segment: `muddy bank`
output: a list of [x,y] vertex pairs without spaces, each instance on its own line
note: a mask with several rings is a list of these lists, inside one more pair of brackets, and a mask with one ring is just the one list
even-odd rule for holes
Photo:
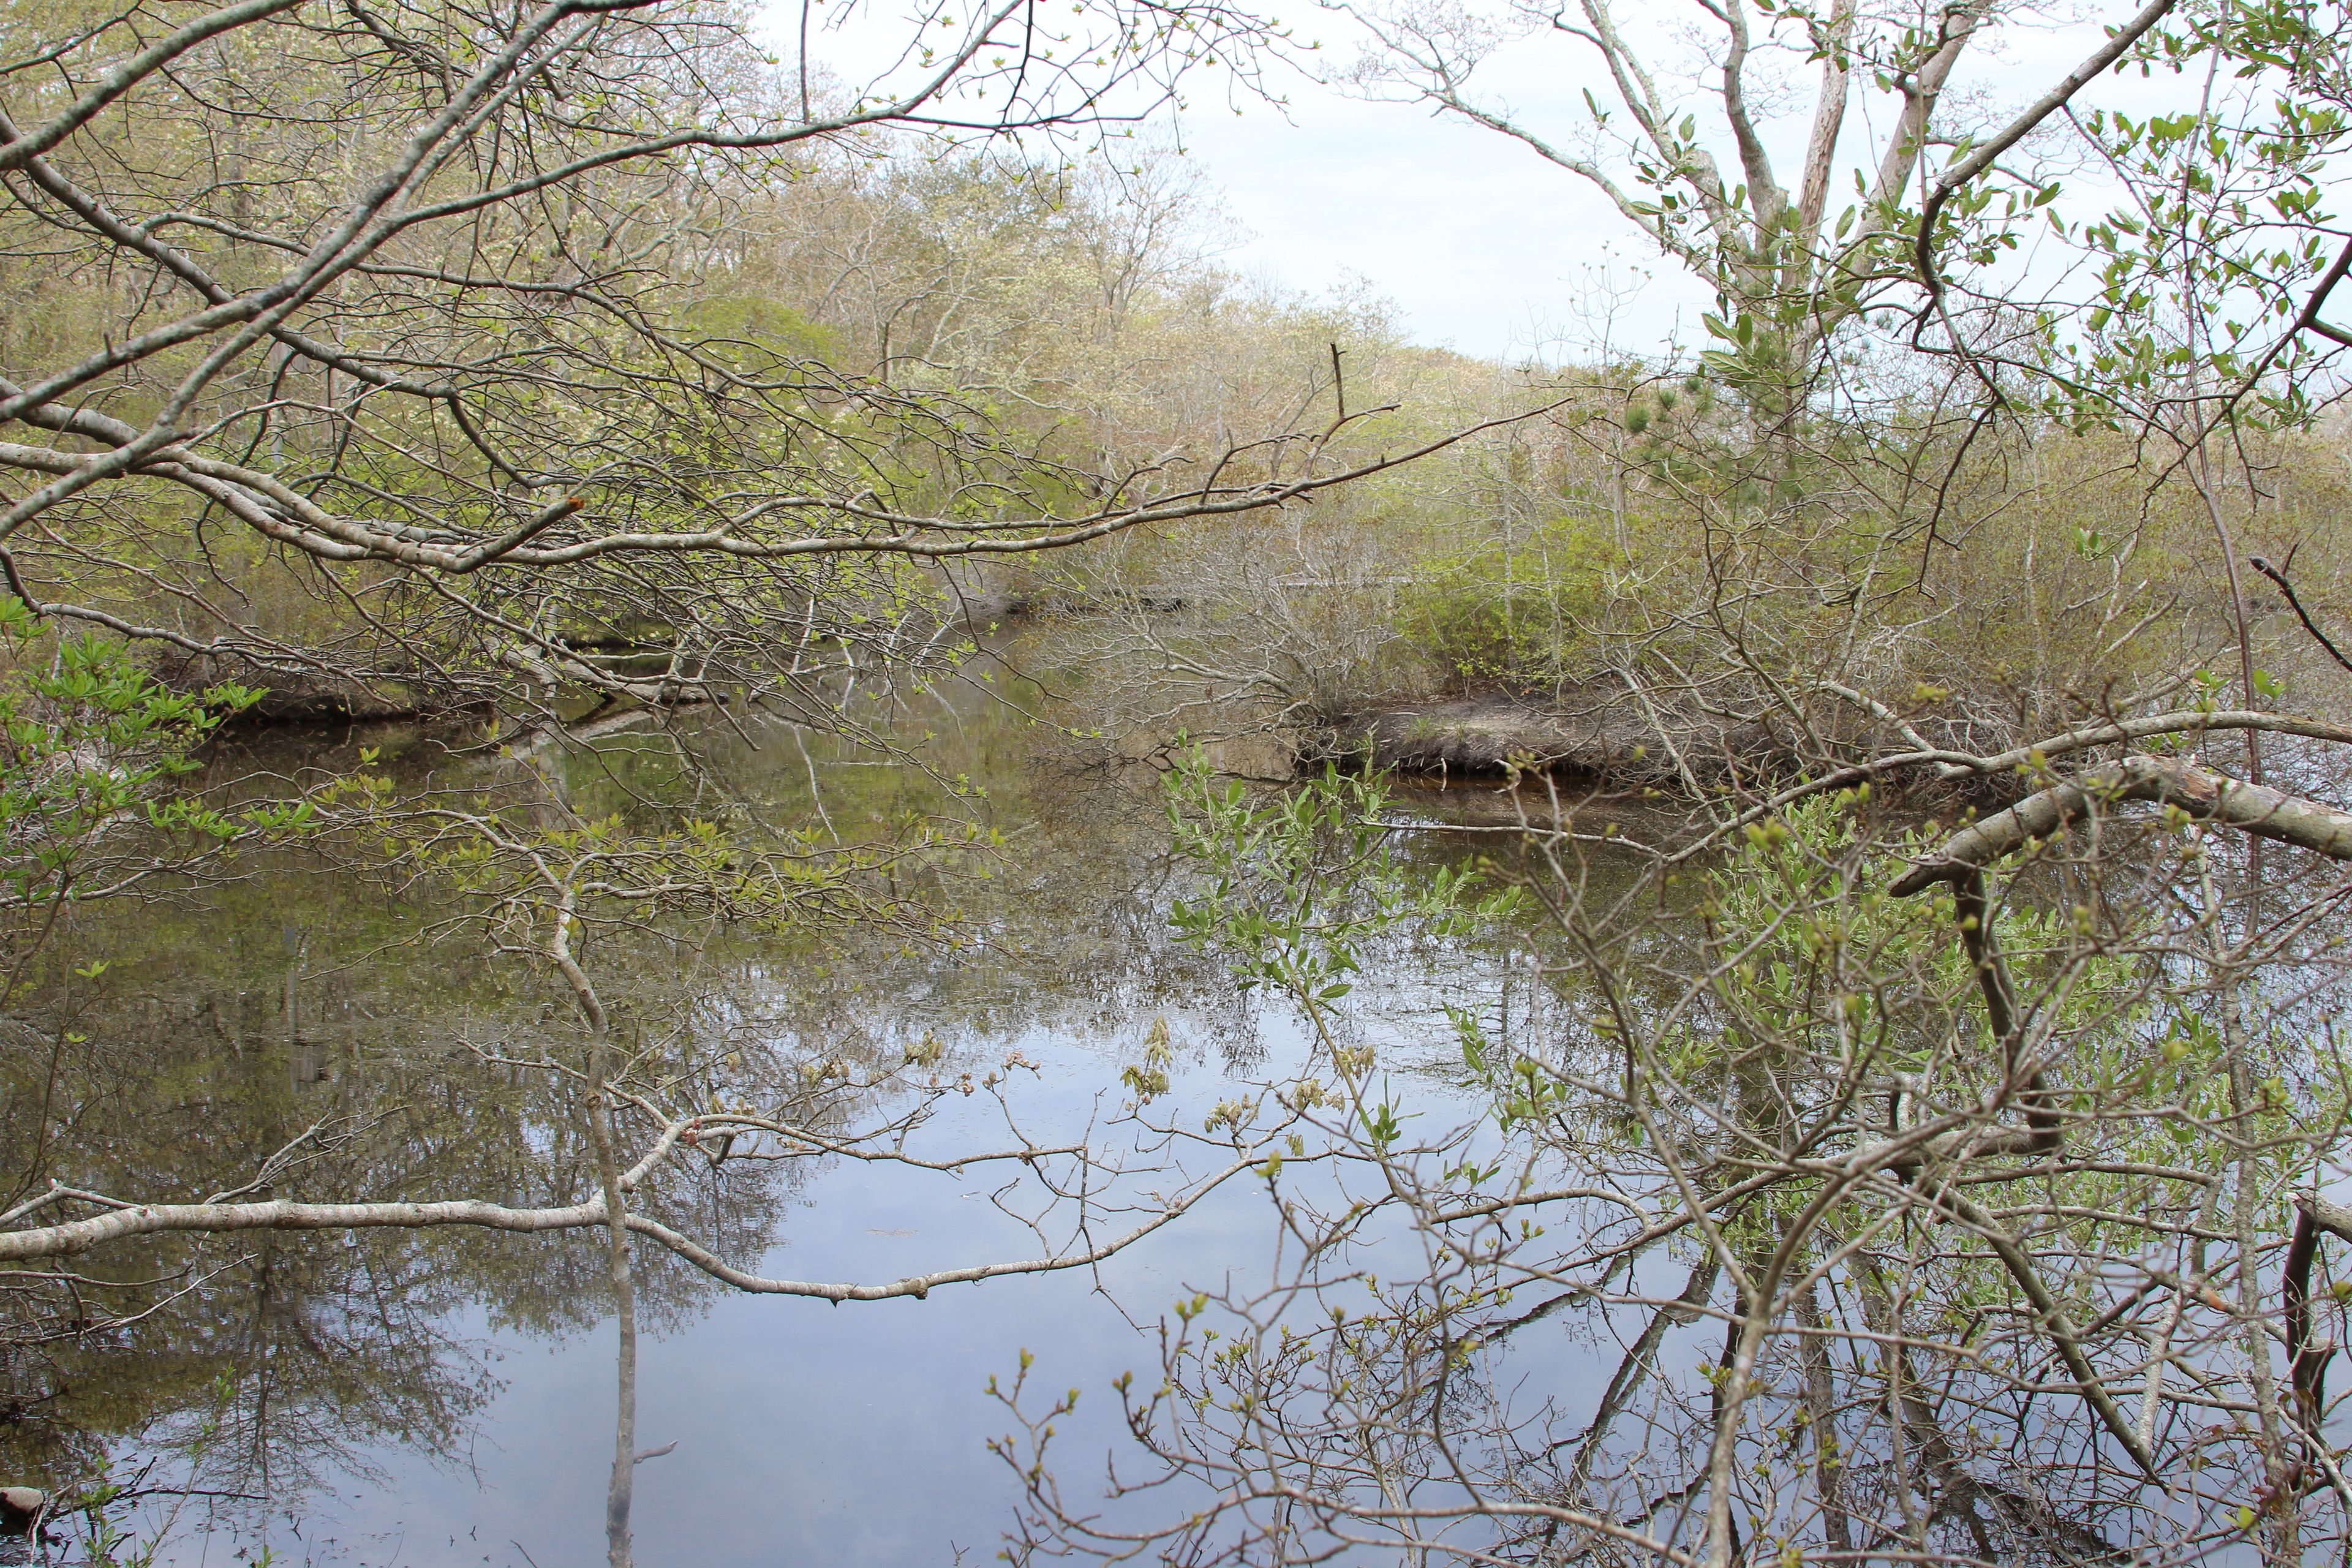
[[1336,750],[1388,770],[1423,775],[1498,777],[1516,768],[1619,784],[1709,788],[1754,777],[1787,747],[1767,723],[1648,709],[1620,688],[1580,691],[1546,700],[1498,694],[1469,699],[1409,703],[1346,716],[1331,726]]

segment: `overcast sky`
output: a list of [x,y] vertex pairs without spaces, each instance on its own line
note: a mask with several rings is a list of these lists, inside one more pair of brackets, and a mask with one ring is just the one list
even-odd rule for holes
[[[1416,336],[1484,356],[1586,356],[1605,333],[1619,346],[1654,352],[1676,338],[1687,348],[1705,337],[1698,319],[1712,299],[1656,254],[1591,186],[1497,133],[1403,104],[1367,102],[1294,78],[1286,110],[1253,104],[1237,117],[1216,92],[1195,91],[1183,133],[1249,237],[1233,260],[1298,289],[1319,289],[1352,273],[1400,305]],[[2074,68],[2105,36],[2097,18],[2126,16],[2135,5],[2061,0],[2063,14],[2036,23],[2030,11],[1970,54],[1950,96],[1997,124]],[[1585,47],[1565,41],[1514,46],[1482,70],[1476,83],[1486,101],[1498,102],[1558,142],[1582,123],[1581,89],[1603,84]],[[2144,112],[2192,101],[2199,84],[2167,75],[2146,80],[2108,77],[2086,96]],[[1651,0],[1628,0],[1618,11],[1662,71],[1692,56],[1664,34],[1685,7]],[[1807,68],[1781,118],[1769,127],[1782,183],[1795,184],[1815,78]],[[1862,151],[1872,95],[1857,84],[1845,155]],[[1702,127],[1719,122],[1719,100],[1692,82],[1688,105]],[[1328,13],[1297,25],[1344,49]],[[2068,184],[2079,195],[2095,196],[2104,186],[2079,172]],[[1832,216],[1851,193],[1832,195]]]
[[[1282,104],[1247,98],[1237,115],[1224,86],[1204,71],[1189,78],[1181,139],[1220,191],[1244,237],[1229,262],[1282,285],[1313,294],[1357,284],[1396,303],[1415,337],[1481,356],[1587,359],[1604,345],[1650,353],[1700,344],[1708,296],[1649,247],[1596,190],[1506,136],[1402,103],[1369,101],[1289,72],[1276,80]],[[2080,61],[2104,36],[2102,26],[2136,9],[2127,0],[2051,0],[2053,11],[2020,10],[1970,51],[1947,100],[1980,124],[1997,124]],[[1480,68],[1475,91],[1556,141],[1571,141],[1583,121],[1582,89],[1604,85],[1585,46],[1559,38],[1515,44]],[[874,0],[834,15],[847,26],[826,26],[825,67],[853,78],[856,60],[885,60],[905,45],[898,0]],[[1696,9],[1664,0],[1621,0],[1617,15],[1666,88],[1700,59],[1679,29]],[[1783,184],[1795,184],[1818,68],[1801,65],[1766,128]],[[1335,67],[1355,53],[1344,21],[1309,0],[1262,0],[1262,9],[1289,18],[1299,38],[1319,37]],[[2144,112],[2192,100],[2197,86],[2172,76],[2144,82],[2107,78],[2095,96]],[[1873,147],[1889,102],[1858,79],[1843,153],[1849,160]],[[1702,128],[1720,125],[1719,102],[1706,82],[1686,75],[1687,107]],[[771,37],[784,50],[792,0],[769,0]],[[1776,96],[1759,81],[1759,101]]]
[[[1620,344],[1646,348],[1664,341],[1683,317],[1695,335],[1704,297],[1651,253],[1640,236],[1590,186],[1496,133],[1399,104],[1370,103],[1303,83],[1290,92],[1287,112],[1261,103],[1237,116],[1221,103],[1196,106],[1183,120],[1183,141],[1220,190],[1247,239],[1228,259],[1242,268],[1313,292],[1357,277],[1399,306],[1416,338],[1482,356],[1515,358],[1558,351],[1554,341],[1567,333],[1580,346],[1612,327]],[[1604,300],[1625,294],[1612,321]]]

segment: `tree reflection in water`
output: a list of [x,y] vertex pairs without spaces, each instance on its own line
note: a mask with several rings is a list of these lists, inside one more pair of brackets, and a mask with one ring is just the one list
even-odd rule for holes
[[[0,1052],[0,1161],[13,1176],[6,1206],[39,1205],[52,1185],[161,1203],[372,1202],[466,1196],[527,1209],[581,1204],[598,1190],[577,1075],[579,1016],[546,970],[499,953],[449,900],[363,885],[291,855],[171,903],[78,912],[53,937]],[[272,1510],[299,1519],[310,1496],[341,1478],[380,1480],[386,1454],[406,1449],[456,1462],[499,1386],[480,1331],[561,1341],[609,1316],[614,1298],[593,1233],[527,1237],[456,1228],[139,1237],[9,1277],[0,1476],[51,1486],[76,1528],[184,1531]],[[1000,718],[961,721],[961,763],[1000,784],[993,812],[1011,845],[924,868],[919,892],[959,946],[836,926],[798,931],[608,925],[592,931],[583,957],[633,1063],[630,1092],[846,1139],[1020,1093],[999,1042],[1041,1029],[1080,1042],[1118,1037],[1136,1016],[1180,1009],[1230,1055],[1253,1049],[1251,1008],[1212,962],[1172,943],[1163,918],[1169,868],[1153,800],[1026,774],[1020,733]],[[730,1258],[755,1261],[780,1243],[796,1194],[837,1155],[736,1126],[709,1128],[630,1197],[629,1207]],[[577,813],[659,819],[696,780],[667,740],[646,737],[543,769]],[[929,780],[839,754],[824,773],[826,817],[847,829],[940,804]],[[650,1332],[683,1329],[720,1289],[669,1252],[638,1246],[634,1294]],[[810,773],[721,739],[695,756],[765,809],[807,816]],[[1117,1112],[1117,1068],[1082,1097],[1096,1116]],[[411,780],[479,763],[441,762],[421,742]],[[623,1132],[640,1141],[654,1124],[622,1105]]]

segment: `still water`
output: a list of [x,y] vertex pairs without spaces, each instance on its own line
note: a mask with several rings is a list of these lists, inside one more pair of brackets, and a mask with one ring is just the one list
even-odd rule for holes
[[[261,1233],[136,1247],[76,1265],[108,1281],[193,1268],[187,1295],[98,1337],[13,1354],[0,1432],[0,1481],[123,1485],[119,1555],[166,1563],[571,1564],[601,1562],[616,1345],[598,1231],[548,1236]],[[519,1062],[564,1055],[577,1017],[547,974],[425,894],[397,896],[305,858],[285,858],[167,905],[81,916],[56,937],[14,1047],[0,1142],[10,1167],[118,1194],[184,1201],[240,1187],[272,1150],[298,1145],[272,1191],[303,1199],[475,1196],[512,1203],[572,1202],[588,1178],[559,1089]],[[1192,1126],[1239,1080],[1279,1079],[1307,1055],[1294,1017],[1172,936],[1166,916],[1188,873],[1168,853],[1162,797],[1150,777],[1070,769],[1019,710],[969,693],[898,718],[939,771],[985,791],[976,812],[998,840],[911,884],[959,944],[893,933],[706,931],[682,942],[615,931],[591,941],[587,958],[625,1029],[699,1063],[746,1100],[833,1060],[892,1064],[926,1041],[945,1052],[940,1071],[1004,1089],[950,1096],[918,1140],[931,1158],[1004,1145],[1008,1113],[1041,1142],[1122,1137],[1123,1072],[1164,1025],[1172,1087],[1152,1110]],[[1123,1371],[1155,1376],[1158,1322],[1189,1291],[1265,1269],[1275,1229],[1265,1184],[1240,1180],[1101,1268],[940,1288],[925,1299],[848,1303],[736,1295],[646,1253],[638,1445],[667,1451],[638,1466],[635,1524],[640,1563],[945,1564],[994,1560],[1019,1490],[987,1443],[1011,1425],[987,1387],[1031,1351],[1043,1385],[1087,1392],[1057,1441],[1073,1496],[1097,1485],[1109,1458],[1132,1471],[1109,1384]],[[672,1220],[761,1274],[866,1282],[1040,1252],[1040,1240],[992,1199],[1003,1178],[835,1160],[691,1171],[660,1198]],[[940,782],[863,752],[709,723],[688,738],[700,762],[761,813],[852,838],[948,809]],[[1348,1026],[1437,1115],[1451,1099],[1442,1005],[1525,1010],[1543,1004],[1506,939],[1482,947],[1403,942],[1349,1002]],[[445,784],[527,764],[546,773],[582,813],[654,821],[708,803],[667,742],[621,734],[585,755],[456,755],[433,736],[393,731],[332,736],[309,761],[348,767],[368,745],[406,783]],[[286,765],[279,737],[219,765]],[[1439,833],[1408,853],[1449,854]]]

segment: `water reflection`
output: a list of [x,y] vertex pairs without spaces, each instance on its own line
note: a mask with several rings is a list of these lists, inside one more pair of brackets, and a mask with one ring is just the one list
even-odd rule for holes
[[[122,1489],[114,1505],[72,1522],[163,1542],[162,1562],[213,1562],[268,1549],[278,1562],[572,1563],[599,1558],[612,1403],[611,1336],[599,1231],[532,1237],[456,1231],[151,1238],[77,1258],[65,1279],[17,1284],[0,1401],[0,1476],[86,1495],[103,1479]],[[481,1197],[517,1205],[581,1202],[595,1185],[574,1094],[529,1063],[574,1051],[576,1019],[547,978],[452,925],[428,899],[395,898],[290,855],[179,904],[79,915],[58,933],[0,1058],[0,1160],[11,1207],[55,1182],[156,1199]],[[1011,1076],[1030,1124],[1071,1135],[1115,1111],[1144,1033],[1164,1019],[1180,1064],[1170,1114],[1193,1121],[1234,1074],[1271,1072],[1301,1044],[1213,960],[1175,943],[1165,921],[1174,882],[1157,793],[1128,778],[1072,779],[1033,765],[1033,734],[1012,709],[959,700],[917,714],[938,773],[981,786],[997,841],[926,870],[921,892],[974,942],[950,949],[885,933],[603,932],[590,959],[622,1029],[649,1036],[713,1098],[786,1095],[804,1116],[891,1114],[890,1104],[829,1100],[831,1063],[869,1082],[937,1041],[944,1081]],[[641,1249],[643,1445],[677,1448],[639,1467],[638,1561],[943,1562],[992,1557],[1011,1495],[982,1442],[1002,1425],[982,1387],[1026,1345],[1046,1354],[1051,1376],[1096,1389],[1153,1354],[1139,1331],[1189,1283],[1254,1265],[1266,1240],[1264,1194],[1237,1187],[1103,1268],[847,1306],[730,1296],[653,1249]],[[1036,1250],[976,1184],[876,1165],[724,1158],[723,1148],[684,1162],[641,1205],[733,1258],[800,1279],[872,1279]],[[711,722],[678,737],[613,736],[591,752],[449,755],[425,735],[353,733],[330,765],[373,747],[415,784],[540,769],[588,816],[616,809],[641,822],[695,810],[709,772],[756,811],[848,838],[951,806],[950,784],[838,747]],[[1359,1027],[1424,1013],[1467,981],[1460,953],[1411,954],[1363,997]],[[987,1139],[990,1096],[950,1094],[924,1132],[934,1151]],[[1070,1445],[1112,1446],[1107,1400],[1082,1415]],[[272,763],[266,741],[223,767]]]

